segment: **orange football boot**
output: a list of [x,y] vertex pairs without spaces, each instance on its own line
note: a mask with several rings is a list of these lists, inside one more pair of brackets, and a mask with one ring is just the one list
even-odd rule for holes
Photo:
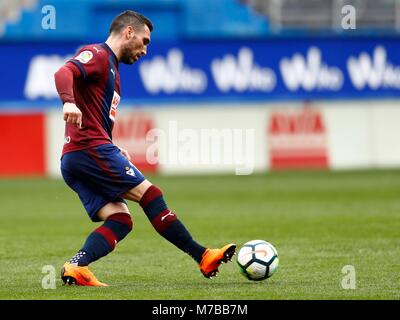
[[71,262],[66,262],[61,270],[61,277],[65,285],[69,286],[73,285],[84,286],[108,286],[107,284],[100,282],[88,268],[88,266],[76,266],[70,263]]
[[236,248],[236,244],[228,244],[220,249],[206,249],[202,257],[202,259],[199,265],[200,270],[206,278],[211,278],[217,275],[219,266],[223,263],[230,261],[235,253]]

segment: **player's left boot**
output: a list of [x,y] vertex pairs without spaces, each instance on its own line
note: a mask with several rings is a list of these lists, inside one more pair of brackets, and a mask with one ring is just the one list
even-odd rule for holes
[[219,249],[206,249],[202,257],[202,259],[199,265],[200,270],[206,278],[211,278],[217,275],[219,271],[219,267],[222,263],[226,263],[231,260],[234,254],[235,254],[236,246],[237,245],[230,243]]
[[108,286],[107,284],[100,282],[88,268],[88,266],[76,266],[70,263],[71,262],[66,262],[62,268],[61,273],[61,277],[65,285],[93,286]]

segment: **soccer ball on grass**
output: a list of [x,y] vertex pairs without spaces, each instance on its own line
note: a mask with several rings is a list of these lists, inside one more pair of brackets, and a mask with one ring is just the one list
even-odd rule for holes
[[266,279],[272,276],[276,272],[279,262],[278,253],[274,246],[270,243],[266,241],[262,240],[251,240],[253,241],[246,242],[240,249],[237,256],[237,263],[239,267],[241,274],[250,280],[258,281]]

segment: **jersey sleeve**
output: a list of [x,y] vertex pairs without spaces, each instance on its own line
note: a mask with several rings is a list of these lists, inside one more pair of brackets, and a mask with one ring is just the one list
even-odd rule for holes
[[78,52],[73,58],[68,61],[68,63],[72,63],[78,67],[80,71],[82,77],[86,79],[87,78],[93,79],[100,78],[105,71],[106,70],[105,66],[107,57],[104,53],[104,50],[98,50],[94,47],[85,47]]
[[63,103],[69,102],[70,103],[75,103],[73,88],[73,84],[74,78],[80,76],[80,71],[75,65],[71,64],[72,65],[65,65],[60,68],[54,75],[56,88],[59,95]]

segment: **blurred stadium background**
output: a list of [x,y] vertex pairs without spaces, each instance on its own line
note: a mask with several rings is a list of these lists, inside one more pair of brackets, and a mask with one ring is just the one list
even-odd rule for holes
[[[24,298],[55,297],[39,289],[41,273],[31,274],[30,264],[39,270],[45,262],[58,266],[79,246],[92,226],[83,218],[83,211],[77,199],[59,179],[59,159],[63,142],[64,125],[61,105],[54,86],[53,73],[84,44],[105,41],[111,20],[123,10],[131,9],[149,16],[155,26],[147,56],[133,66],[121,65],[121,99],[114,134],[115,143],[132,152],[136,166],[165,188],[169,200],[200,239],[217,246],[229,237],[241,243],[254,238],[266,238],[276,245],[282,256],[282,278],[272,277],[267,290],[259,286],[252,291],[236,282],[228,289],[193,281],[187,273],[189,262],[183,259],[173,276],[159,266],[146,249],[150,243],[167,265],[175,259],[153,233],[148,236],[138,228],[134,240],[121,244],[120,253],[96,267],[117,287],[106,292],[72,291],[58,293],[57,297],[116,298],[211,298],[273,298],[398,298],[398,252],[400,140],[400,1],[392,0],[15,0],[0,0],[0,142],[2,149],[0,160],[0,193],[2,221],[0,256],[4,273],[14,272],[14,278],[2,279],[1,297]],[[341,266],[351,263],[359,268],[360,290],[353,294],[340,288]],[[156,149],[149,138],[153,128],[167,134]],[[196,140],[205,128],[214,134],[207,143]],[[221,152],[217,161],[202,161],[201,155],[211,153]],[[223,231],[211,229],[208,223],[218,218],[225,227]],[[237,167],[250,169],[241,173],[256,173],[245,177],[233,176]],[[151,147],[159,162],[149,162],[146,154]],[[107,269],[112,261],[120,261],[114,274]],[[351,8],[355,9],[356,29],[351,28]],[[31,281],[38,282],[21,292],[20,287]],[[158,277],[158,287],[154,286],[154,272]],[[117,285],[131,281],[133,287]],[[235,130],[242,134],[235,140]],[[309,259],[304,269],[304,256]],[[247,141],[245,132],[252,132]],[[12,241],[16,234],[20,242]]]
[[[263,172],[271,169],[312,167],[333,169],[398,167],[400,163],[400,148],[396,147],[400,136],[398,99],[400,95],[400,60],[399,56],[400,2],[392,0],[329,0],[240,0],[142,0],[92,0],[68,1],[1,0],[0,43],[1,67],[0,124],[2,129],[1,144],[11,152],[0,160],[0,175],[22,175],[59,176],[58,157],[63,141],[63,123],[60,115],[61,107],[53,82],[53,74],[82,44],[105,41],[111,19],[124,9],[133,8],[149,16],[156,25],[148,57],[132,68],[121,66],[122,99],[114,137],[116,142],[126,147],[134,154],[138,168],[164,173],[232,171],[233,163],[211,164],[171,161],[160,147],[159,163],[148,163],[145,156],[149,143],[145,138],[150,129],[158,128],[167,133],[175,119],[178,130],[188,128],[231,128],[255,130],[254,148],[250,149],[255,171]],[[348,12],[342,10],[347,5],[352,5],[356,14],[356,29],[344,29],[342,24]],[[241,162],[234,155],[231,162]]]
[[[224,128],[255,129],[255,146],[250,150],[255,172],[278,168],[309,167],[340,169],[348,168],[396,167],[400,165],[400,148],[396,147],[400,136],[398,99],[400,95],[400,60],[399,56],[400,2],[392,0],[329,0],[240,0],[142,0],[133,1],[97,0],[67,1],[1,0],[0,43],[1,49],[0,112],[1,144],[11,152],[0,160],[0,175],[59,175],[58,157],[63,141],[63,125],[60,105],[53,82],[53,74],[82,44],[105,41],[111,19],[125,9],[132,8],[150,17],[156,25],[148,57],[132,68],[121,67],[122,99],[114,137],[116,142],[128,148],[135,156],[137,166],[142,169],[166,173],[231,171],[244,158],[240,152],[224,163],[201,163],[194,158],[174,162],[161,150],[158,163],[147,163],[146,151],[149,146],[146,136],[150,129],[157,128],[168,132],[174,119],[178,131],[188,128],[207,128],[220,130]],[[356,14],[356,29],[345,29],[341,26],[348,12],[342,11],[345,5],[352,5]],[[25,146],[16,150],[15,145]]]

